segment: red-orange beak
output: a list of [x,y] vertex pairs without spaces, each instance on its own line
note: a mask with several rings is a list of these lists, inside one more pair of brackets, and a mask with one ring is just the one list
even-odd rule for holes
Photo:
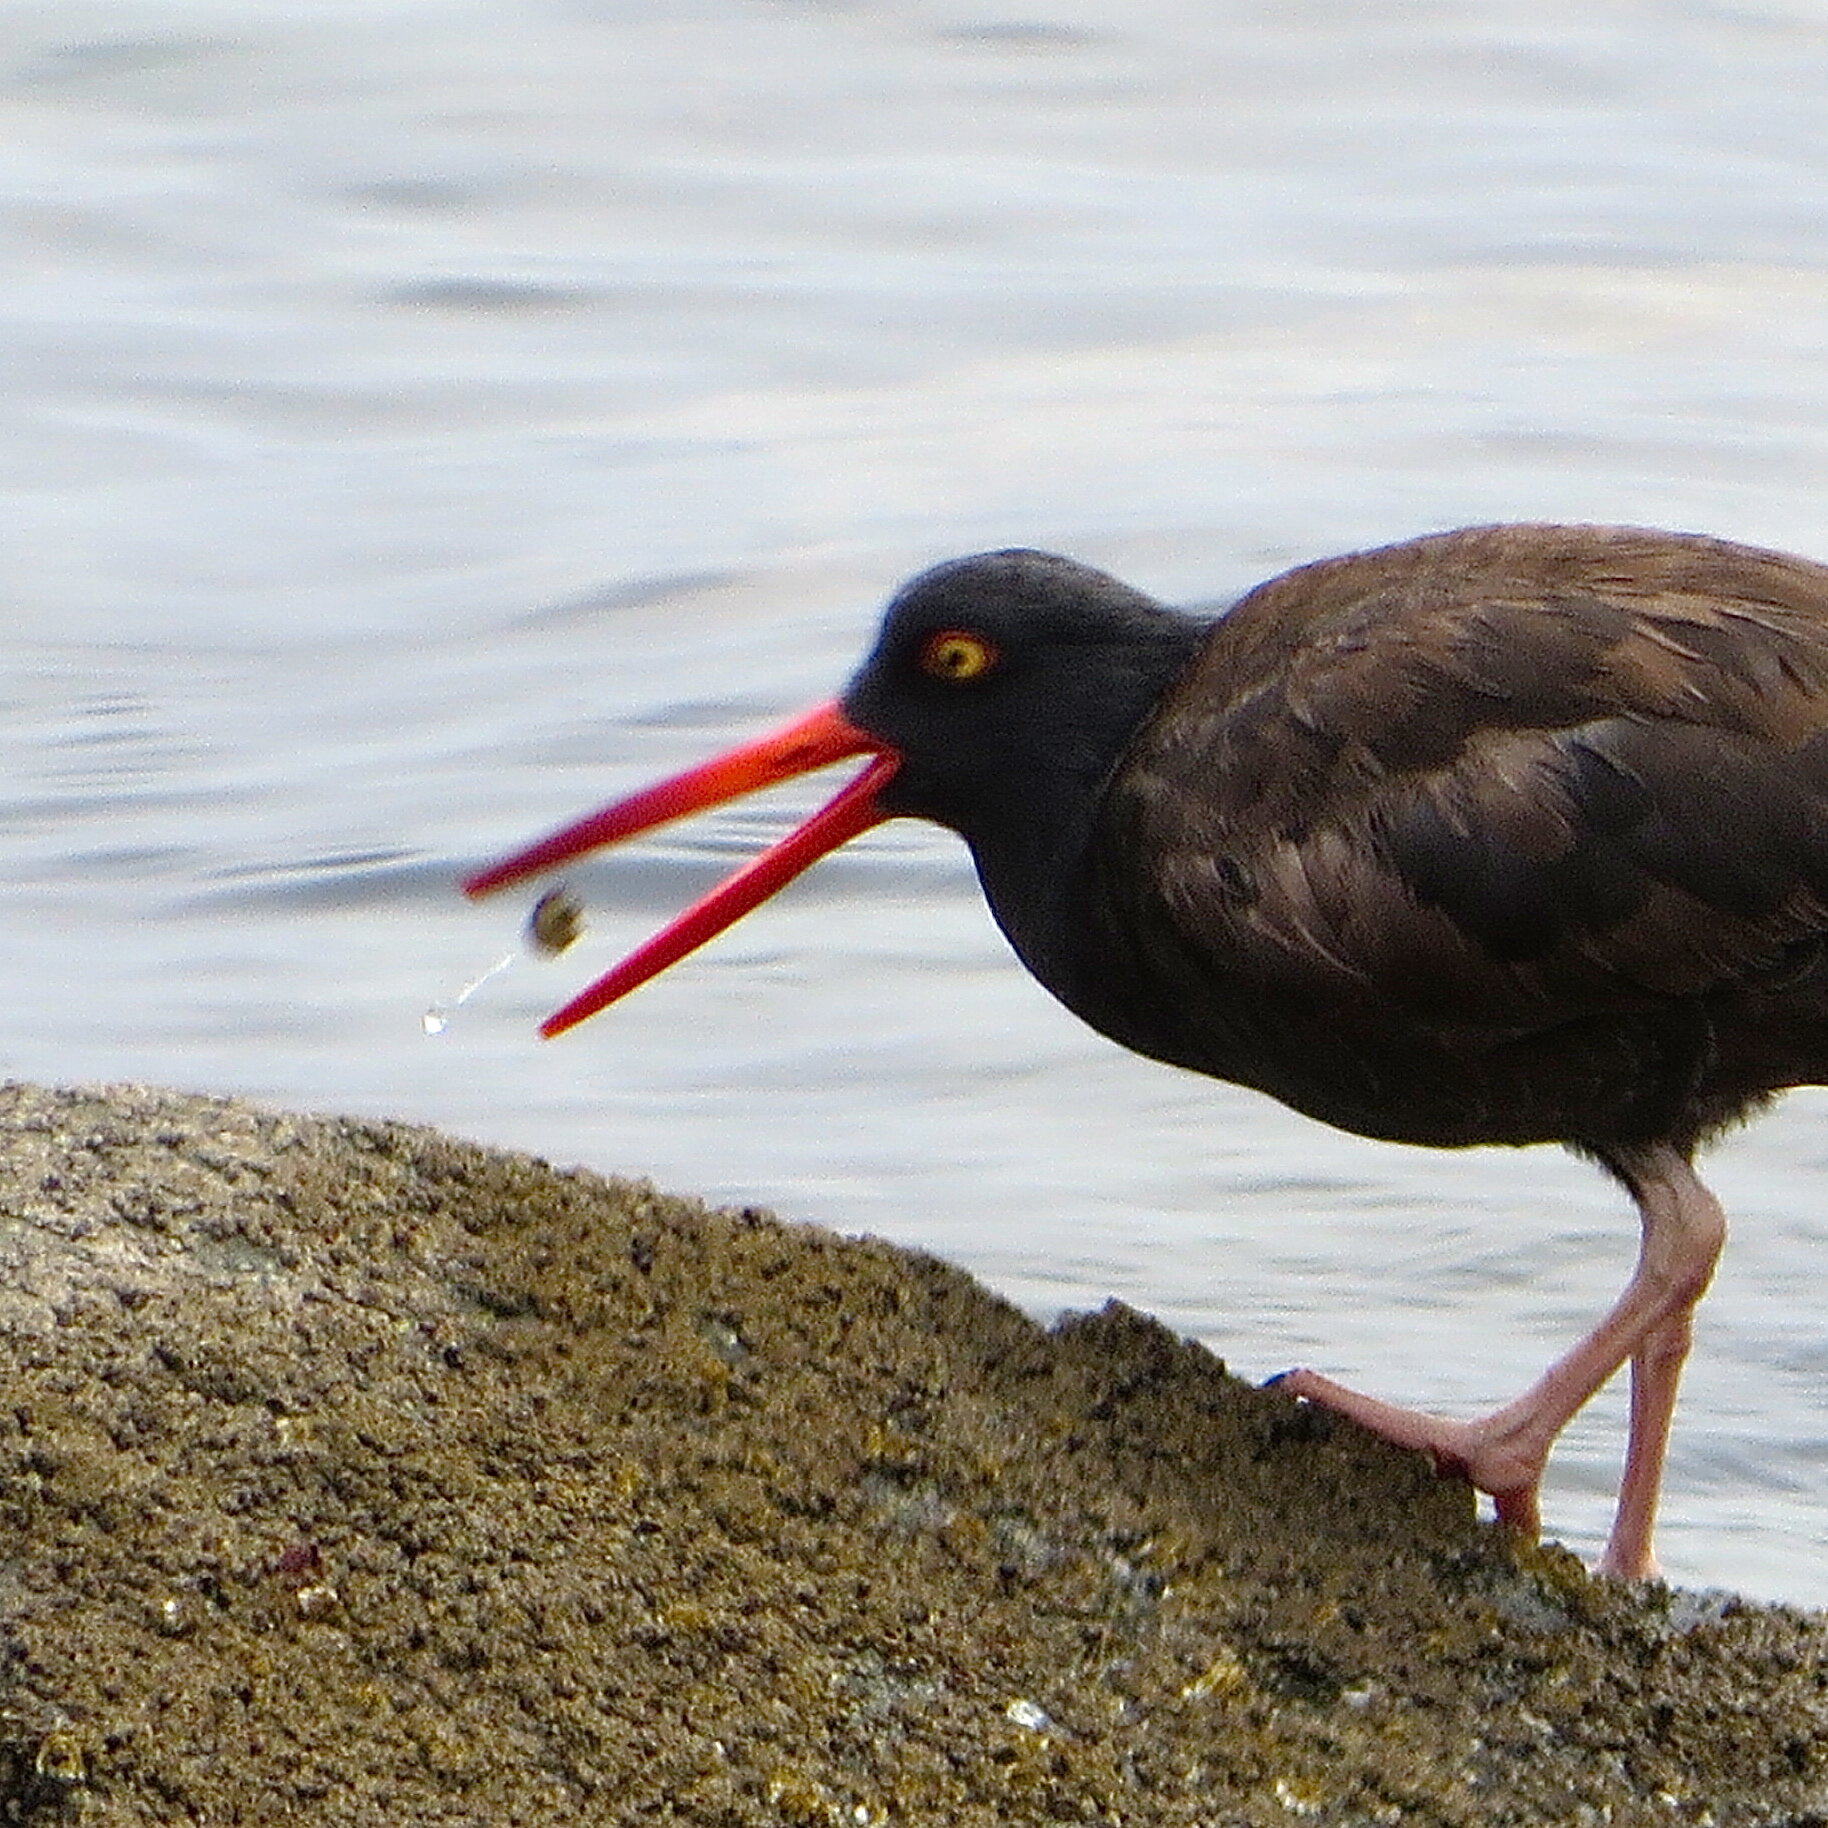
[[766,737],[734,749],[575,822],[468,879],[464,892],[476,897],[553,868],[583,854],[695,812],[862,753],[876,758],[821,810],[730,877],[541,1024],[542,1035],[555,1036],[608,1006],[723,931],[830,851],[890,816],[878,804],[876,795],[900,765],[900,754],[851,723],[833,701]]

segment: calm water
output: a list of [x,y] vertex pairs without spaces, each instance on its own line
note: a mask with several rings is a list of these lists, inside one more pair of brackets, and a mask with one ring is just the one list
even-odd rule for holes
[[[1075,1027],[1005,956],[954,844],[915,827],[872,834],[690,965],[560,1044],[536,1043],[533,1020],[819,794],[821,783],[733,809],[577,873],[594,936],[559,964],[517,963],[428,1040],[420,1014],[513,946],[524,904],[466,908],[452,881],[479,859],[834,690],[898,578],[936,557],[1004,542],[1057,546],[1175,599],[1220,599],[1294,560],[1479,518],[1572,517],[1693,527],[1828,556],[1828,22],[1815,2],[1228,0],[570,0],[15,0],[0,10],[6,616],[0,751],[5,1072],[50,1081],[133,1078],[414,1120],[942,1251],[1041,1315],[1122,1295],[1260,1376],[1298,1362],[1461,1412],[1512,1393],[1617,1292],[1633,1255],[1631,1218],[1600,1176],[1552,1153],[1437,1155],[1340,1138],[1244,1094],[1133,1060]],[[1828,1103],[1806,1093],[1715,1162],[1737,1234],[1703,1319],[1672,1460],[1663,1550],[1677,1579],[1828,1605]],[[1569,1437],[1551,1469],[1551,1526],[1589,1553],[1607,1518],[1623,1424],[1609,1399]]]

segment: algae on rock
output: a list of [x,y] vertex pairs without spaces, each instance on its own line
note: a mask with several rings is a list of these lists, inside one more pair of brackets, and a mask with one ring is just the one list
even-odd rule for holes
[[1515,1552],[1420,1461],[1229,1376],[1211,1355],[1118,1306],[1047,1332],[932,1258],[685,1201],[402,1126],[269,1114],[244,1104],[134,1088],[75,1093],[15,1085],[0,1092],[0,1531],[0,1803],[10,1820],[120,1823],[546,1824],[1223,1823],[1806,1823],[1828,1804],[1828,1624],[1808,1614],[1597,1584],[1559,1550]]

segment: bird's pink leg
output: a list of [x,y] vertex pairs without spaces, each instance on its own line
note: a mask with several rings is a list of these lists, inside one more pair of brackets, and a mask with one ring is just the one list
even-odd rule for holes
[[1676,1315],[1652,1333],[1632,1359],[1630,1420],[1626,1458],[1614,1523],[1597,1571],[1626,1579],[1650,1578],[1659,1573],[1652,1542],[1664,1461],[1680,1375],[1688,1353],[1692,1329],[1692,1311]]
[[1629,1438],[1616,1516],[1599,1571],[1631,1579],[1656,1573],[1652,1536],[1663,1461],[1694,1307],[1708,1285],[1724,1241],[1725,1216],[1681,1152],[1658,1144],[1613,1159],[1640,1207],[1641,1245],[1636,1269],[1617,1303],[1590,1333],[1519,1398],[1477,1421],[1458,1422],[1368,1398],[1312,1371],[1298,1370],[1277,1381],[1279,1388],[1347,1416],[1387,1440],[1428,1453],[1443,1471],[1458,1472],[1493,1498],[1501,1522],[1532,1537],[1539,1526],[1539,1490],[1550,1449],[1565,1425],[1628,1358],[1633,1361]]

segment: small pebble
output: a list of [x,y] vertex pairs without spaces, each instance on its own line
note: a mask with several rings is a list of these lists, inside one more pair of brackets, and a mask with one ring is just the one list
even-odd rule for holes
[[583,932],[583,906],[564,887],[557,887],[542,895],[532,909],[526,927],[526,940],[531,949],[546,957],[558,956],[576,942]]

